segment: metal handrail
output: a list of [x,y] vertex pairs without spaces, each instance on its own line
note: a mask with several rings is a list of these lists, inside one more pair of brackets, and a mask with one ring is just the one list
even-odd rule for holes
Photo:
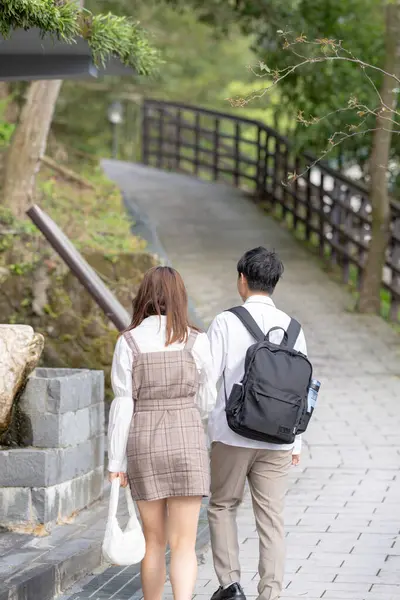
[[131,320],[129,314],[114,295],[104,283],[94,270],[82,256],[68,238],[53,220],[37,205],[33,205],[26,213],[42,233],[49,243],[70,269],[98,305],[119,331],[123,331],[129,324]]

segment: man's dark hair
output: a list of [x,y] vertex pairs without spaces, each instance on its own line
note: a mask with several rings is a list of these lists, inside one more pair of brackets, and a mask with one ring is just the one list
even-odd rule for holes
[[247,251],[238,262],[237,268],[239,276],[243,274],[247,281],[250,290],[263,292],[271,295],[283,273],[284,268],[282,263],[275,251],[269,251],[263,247],[260,247]]

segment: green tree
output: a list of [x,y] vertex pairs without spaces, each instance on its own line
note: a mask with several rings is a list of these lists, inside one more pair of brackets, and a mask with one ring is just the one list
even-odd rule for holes
[[[380,291],[390,227],[390,204],[388,192],[389,159],[399,164],[400,136],[392,136],[393,127],[399,131],[400,114],[396,109],[400,78],[400,0],[384,2],[373,0],[353,0],[343,3],[300,0],[289,23],[282,23],[281,32],[284,45],[269,46],[267,63],[261,60],[260,67],[262,74],[271,74],[273,86],[278,83],[289,103],[301,115],[297,136],[308,147],[312,144],[318,153],[325,151],[328,139],[333,147],[343,151],[346,163],[357,162],[363,169],[369,185],[372,211],[372,235],[360,292],[359,305],[360,312],[380,312]],[[270,24],[257,23],[249,27],[256,33],[258,48],[273,34]],[[346,52],[339,41],[344,39],[350,50]],[[263,96],[263,92],[256,92],[253,97]],[[246,5],[261,5],[257,1]]]
[[[151,97],[226,110],[230,110],[226,99],[233,91],[240,93],[253,82],[253,76],[245,67],[255,61],[255,56],[250,50],[250,41],[234,25],[228,34],[216,35],[213,27],[199,21],[193,10],[178,11],[162,2],[153,0],[145,4],[121,3],[121,10],[125,10],[126,15],[139,20],[149,33],[150,39],[158,49],[164,61],[155,77],[109,78],[105,81],[93,82],[65,82],[57,106],[53,127],[53,131],[60,142],[65,143],[67,151],[74,146],[86,152],[102,155],[108,154],[111,147],[111,133],[107,118],[107,105],[115,98],[126,100],[126,115],[123,135],[121,141],[121,156],[126,159],[134,160],[134,140],[141,123],[134,122],[135,110],[143,97]],[[104,1],[99,5],[102,10],[116,9],[117,2]]]
[[[277,31],[282,30],[305,36],[309,39],[324,38],[344,40],[354,54],[371,64],[383,64],[385,51],[384,44],[384,13],[381,0],[289,0],[285,3],[274,0],[190,0],[201,19],[212,24],[220,30],[229,29],[235,21],[245,34],[251,36],[253,51],[257,58],[274,69],[281,70],[293,63],[293,56],[282,50],[282,43]],[[349,93],[356,91],[359,98],[370,105],[374,102],[374,91],[362,73],[353,69],[351,64],[344,63],[338,64],[320,63],[317,68],[310,64],[300,71],[296,71],[279,84],[281,99],[288,112],[288,117],[293,118],[300,112],[317,118],[342,107],[347,103]],[[333,129],[340,130],[349,124],[349,115],[338,112],[334,122],[323,120],[311,129],[296,127],[296,142],[300,147],[319,152],[324,149]],[[341,149],[344,160],[351,164],[356,162],[364,168],[371,144],[371,136],[365,136],[348,141]],[[374,74],[374,83],[379,86],[381,82],[379,75]],[[182,6],[181,0],[169,0],[173,5]]]

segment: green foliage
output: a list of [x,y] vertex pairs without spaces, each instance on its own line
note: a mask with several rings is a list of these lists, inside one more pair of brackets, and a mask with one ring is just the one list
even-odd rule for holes
[[6,235],[2,234],[0,237],[0,254],[8,250],[12,247],[13,243],[13,237],[10,235]]
[[[263,68],[263,76],[268,75],[268,71],[281,70],[301,62],[302,58],[283,48],[282,38],[277,31],[289,31],[293,36],[304,35],[310,40],[324,38],[342,40],[344,46],[356,57],[368,63],[382,67],[384,58],[384,4],[379,0],[291,0],[284,2],[276,0],[190,0],[190,4],[198,13],[202,19],[223,31],[230,28],[235,21],[245,33],[254,37],[253,49]],[[331,114],[330,118],[321,120],[318,124],[308,127],[298,124],[295,134],[296,143],[301,147],[319,153],[326,148],[330,136],[336,131],[341,131],[356,123],[357,119],[348,111],[335,112],[346,107],[350,96],[357,95],[358,99],[374,109],[378,103],[378,97],[365,72],[359,66],[342,61],[306,65],[280,82],[278,87],[281,103],[281,117],[292,123],[301,110],[306,119],[319,118]],[[367,134],[347,140],[341,149],[343,162],[365,165],[371,146],[371,135]],[[374,85],[379,86],[381,78],[377,72],[367,71]],[[400,153],[400,136],[395,136],[393,152],[397,157]],[[168,0],[168,3],[181,8],[188,4],[188,0]],[[260,107],[270,105],[269,92],[256,104]],[[263,81],[267,87],[267,80],[253,78],[255,88]],[[299,53],[308,55],[309,49],[305,48]]]
[[147,74],[151,73],[158,60],[158,55],[155,49],[151,47],[139,24],[125,17],[114,16],[110,13],[106,15],[96,15],[92,19],[87,38],[92,51],[98,62],[104,64],[109,56],[114,54],[119,57],[124,64],[134,67],[138,73]]
[[16,219],[14,215],[10,209],[0,204],[0,234],[2,230],[12,230],[15,235],[32,235],[36,234],[37,230],[35,226],[29,221],[20,221]]
[[50,215],[74,243],[79,250],[85,252],[99,252],[111,255],[140,251],[145,248],[145,242],[131,235],[131,224],[123,208],[121,195],[118,190],[102,173],[99,167],[79,167],[75,163],[74,168],[96,185],[96,190],[86,189],[53,174],[50,169],[45,168],[39,173],[37,191],[39,197],[38,202]]
[[[293,31],[294,35],[303,34],[309,39],[326,38],[343,40],[343,44],[354,56],[374,65],[383,66],[384,52],[384,26],[382,4],[376,0],[348,0],[339,3],[332,0],[299,0],[296,9],[286,22],[281,22],[281,29]],[[302,111],[307,120],[311,117],[320,118],[346,107],[351,95],[356,95],[361,102],[373,108],[378,104],[377,95],[364,71],[355,65],[345,61],[337,61],[306,65],[278,84],[295,114]],[[327,146],[327,142],[332,133],[344,130],[358,121],[354,114],[348,111],[341,111],[311,127],[298,126],[297,137],[301,144],[319,152]],[[261,39],[259,39],[260,54],[271,68],[281,69],[291,65],[299,63],[302,59],[283,49],[279,36],[275,33],[275,49],[267,53],[262,52]],[[349,161],[356,159],[362,164],[368,156],[371,142],[370,135],[356,137],[346,143],[342,149]],[[381,78],[375,72],[369,71],[374,84],[379,87]],[[313,50],[302,45],[299,51],[303,56],[309,56]],[[274,33],[267,25],[264,33],[273,37]]]
[[80,27],[78,18],[80,14],[79,4],[75,2],[56,2],[53,0],[2,0],[0,16],[0,33],[7,38],[13,29],[20,28],[28,29],[34,27],[40,29],[43,34],[48,33],[52,34],[70,44],[80,33]]
[[11,210],[4,206],[0,204],[0,227],[8,226],[12,226],[15,222],[15,218]]
[[[86,0],[88,8],[97,7],[102,10],[125,11],[126,15],[139,20],[155,41],[160,54],[164,57],[164,63],[156,79],[142,78],[108,78],[104,84],[69,82],[64,83],[58,103],[53,126],[53,131],[58,139],[64,143],[68,151],[73,148],[99,156],[110,156],[112,130],[107,119],[107,108],[114,98],[125,98],[125,123],[120,129],[120,158],[127,160],[140,160],[139,153],[140,120],[139,105],[141,97],[152,97],[208,107],[225,111],[232,110],[226,99],[232,94],[232,85],[240,93],[241,87],[249,86],[255,79],[246,66],[256,61],[249,47],[251,39],[243,35],[236,26],[228,34],[216,35],[214,29],[199,21],[196,14],[189,10],[178,12],[161,1],[151,0],[145,4],[135,4],[118,0]],[[261,105],[257,110],[257,116],[263,111]],[[249,115],[255,107],[251,106],[249,110]]]
[[0,120],[0,148],[3,148],[8,146],[9,144],[14,131],[15,127],[14,125]]
[[21,276],[26,274],[32,271],[33,267],[32,263],[30,262],[24,262],[20,263],[10,264],[8,267],[9,271],[15,275]]
[[166,6],[161,10],[159,5],[143,7],[140,12],[140,19],[153,34],[165,62],[157,82],[143,82],[143,93],[154,97],[229,110],[229,106],[226,100],[227,89],[233,80],[250,83],[252,79],[251,75],[245,67],[255,59],[249,48],[250,40],[241,34],[238,28],[233,26],[229,33],[222,36],[216,36],[213,29],[199,21],[195,13],[187,10],[179,13]]
[[5,113],[10,100],[11,99],[7,98],[0,101],[0,150],[6,148],[10,141],[14,131],[15,125],[10,123],[5,120]]
[[[268,95],[268,96],[261,99],[256,99],[242,108],[236,110],[235,112],[240,116],[260,121],[271,127],[275,127],[282,132],[286,132],[293,129],[295,125],[295,119],[291,112],[287,110],[283,103],[282,94],[278,87],[274,87]],[[233,80],[227,87],[224,94],[225,103],[227,97],[245,97],[252,93],[263,90],[269,83],[265,80],[248,83],[238,80]]]
[[40,29],[43,35],[48,34],[53,35],[67,43],[71,44],[80,36],[86,40],[92,52],[95,63],[102,66],[112,56],[117,56],[125,65],[135,68],[137,72],[146,75],[151,73],[155,68],[159,60],[157,52],[150,44],[144,31],[138,23],[131,19],[110,14],[102,15],[94,15],[86,9],[80,8],[78,3],[73,0],[3,0],[0,9],[0,32],[4,37],[8,37],[14,29],[21,28],[27,29],[35,27]]

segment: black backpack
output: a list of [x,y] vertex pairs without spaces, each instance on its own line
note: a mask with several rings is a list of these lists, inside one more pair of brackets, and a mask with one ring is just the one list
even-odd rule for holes
[[[235,307],[229,311],[236,315],[257,342],[248,348],[245,361],[245,373],[241,383],[235,383],[228,399],[225,387],[226,403],[226,414],[229,427],[236,433],[246,438],[277,444],[292,444],[296,436],[306,430],[310,417],[307,408],[308,389],[312,376],[312,365],[305,355],[293,349],[301,329],[300,324],[292,318],[287,331],[280,327],[273,327],[265,336],[245,307]],[[283,341],[278,345],[269,341],[270,333],[275,330],[284,330]]]

